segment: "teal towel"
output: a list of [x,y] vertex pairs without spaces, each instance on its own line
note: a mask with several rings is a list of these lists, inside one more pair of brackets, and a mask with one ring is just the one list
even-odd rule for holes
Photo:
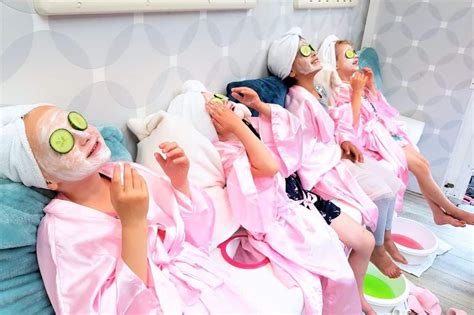
[[[43,209],[56,194],[51,191],[34,188],[30,188],[6,179],[0,179],[0,314],[50,314],[54,313],[43,285],[36,258],[36,236],[37,228],[43,215]],[[131,156],[123,144],[123,134],[115,127],[108,126],[99,128],[100,131],[112,153],[112,160],[132,161]]]
[[374,74],[374,78],[377,89],[381,92],[383,92],[383,87],[382,83],[381,72],[378,55],[374,48],[368,47],[361,49],[358,54],[359,54],[359,64],[360,68],[367,67],[371,68]]

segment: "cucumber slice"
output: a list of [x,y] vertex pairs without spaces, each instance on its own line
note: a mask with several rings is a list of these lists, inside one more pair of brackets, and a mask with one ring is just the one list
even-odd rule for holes
[[223,101],[229,99],[224,95],[216,93],[211,100],[212,102],[216,102],[222,104],[225,102]]
[[214,96],[216,98],[222,99],[223,100],[228,98],[226,96],[221,94],[215,93]]
[[310,46],[306,45],[300,48],[300,52],[302,56],[306,57],[310,56],[312,51]]
[[69,152],[73,149],[75,142],[74,138],[70,131],[66,129],[61,128],[54,131],[51,135],[49,139],[49,143],[52,149],[56,152],[61,154],[65,154]]
[[357,54],[358,53],[354,50],[347,50],[345,53],[345,57],[348,59],[353,59]]
[[70,124],[74,129],[81,130],[81,131],[87,129],[88,125],[86,120],[80,113],[72,111],[68,115],[68,120]]

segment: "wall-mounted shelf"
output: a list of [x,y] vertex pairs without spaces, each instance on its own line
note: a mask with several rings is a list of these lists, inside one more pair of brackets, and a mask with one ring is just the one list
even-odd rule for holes
[[139,12],[160,12],[183,11],[216,10],[241,10],[254,8],[258,0],[34,0],[34,5],[38,14],[43,15],[69,15],[92,14],[138,13]]
[[358,4],[358,0],[294,0],[294,8],[297,9],[311,9],[334,8],[338,8],[353,7],[357,5]]

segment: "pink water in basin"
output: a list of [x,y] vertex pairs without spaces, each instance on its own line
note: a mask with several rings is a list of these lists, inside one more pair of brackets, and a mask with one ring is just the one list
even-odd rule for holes
[[408,248],[419,250],[423,250],[424,249],[422,245],[413,239],[407,236],[399,234],[392,234],[392,238],[394,242],[399,244]]

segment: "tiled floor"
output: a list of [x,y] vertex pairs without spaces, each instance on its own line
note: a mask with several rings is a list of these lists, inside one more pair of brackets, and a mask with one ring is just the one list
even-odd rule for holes
[[454,307],[464,310],[469,314],[474,314],[474,227],[470,226],[463,228],[456,228],[449,226],[439,226],[434,223],[431,216],[431,212],[423,198],[419,195],[412,193],[407,193],[405,197],[405,211],[401,216],[423,223],[428,227],[441,239],[450,244],[454,248],[443,255],[437,257],[433,265],[419,278],[409,274],[405,273],[409,280],[418,286],[426,288],[432,291],[439,298],[444,314],[449,307]]

